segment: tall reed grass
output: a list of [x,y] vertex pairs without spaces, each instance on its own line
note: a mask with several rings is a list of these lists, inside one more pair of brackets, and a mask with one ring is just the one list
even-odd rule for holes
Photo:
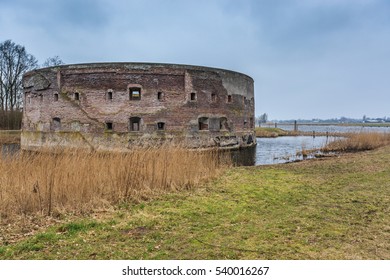
[[6,131],[0,130],[0,145],[5,144],[20,144],[20,131]]
[[156,148],[141,148],[125,153],[107,153],[75,151],[57,151],[53,153],[29,153],[23,152],[18,155],[4,158],[0,158],[0,219],[11,219],[16,215],[42,214],[47,215],[66,212],[83,213],[108,207],[123,201],[140,201],[170,191],[195,187],[205,180],[218,176],[223,169],[229,162],[228,158],[222,156],[215,150],[205,152],[195,151],[173,146],[164,146]]
[[368,132],[361,132],[359,133],[351,133],[344,135],[344,137],[331,142],[325,146],[322,150],[326,152],[332,151],[341,152],[355,152],[375,149],[390,144],[390,133]]

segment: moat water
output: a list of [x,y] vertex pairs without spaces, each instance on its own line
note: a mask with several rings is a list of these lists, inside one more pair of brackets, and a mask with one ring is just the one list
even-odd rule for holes
[[[336,133],[348,133],[371,132],[390,133],[390,122],[389,125],[377,126],[366,126],[360,125],[362,126],[356,125],[352,126],[344,125],[346,126],[334,125],[298,125],[298,130],[302,132],[307,132],[324,133],[328,132],[329,134]],[[277,127],[284,130],[291,131],[295,128],[293,124],[277,124]],[[268,126],[266,125],[262,127],[275,127],[273,126]]]
[[[302,153],[302,149],[309,150],[318,149],[324,146],[331,138],[323,137],[295,136],[297,137],[260,138],[257,138],[257,146],[255,147],[231,152],[232,154],[233,161],[236,165],[245,166],[272,164],[276,164],[295,161],[303,159]],[[1,153],[2,157],[15,155],[20,151],[20,144],[3,144],[1,147]]]
[[[231,152],[234,164],[238,165],[249,166],[258,165],[277,164],[297,161],[316,156],[318,150],[324,146],[329,142],[334,140],[335,137],[318,136],[314,137],[310,136],[283,136],[285,137],[269,138],[257,138],[257,146],[255,147]],[[390,127],[377,127],[327,126],[307,126],[301,125],[298,129],[302,131],[329,132],[353,132],[366,131],[385,132],[390,133]],[[17,153],[20,149],[20,144],[3,144],[1,146],[1,151],[0,155],[3,157]],[[317,150],[305,157],[302,154],[302,150]],[[287,127],[278,126],[287,130],[293,126]]]
[[[245,166],[277,164],[298,161],[314,157],[318,154],[320,154],[319,150],[332,140],[336,139],[333,137],[319,136],[315,137],[309,136],[284,136],[286,137],[268,138],[257,138],[257,146],[252,148],[244,149],[232,152],[233,161],[236,165]],[[302,151],[306,151],[311,150],[313,151],[307,155],[303,155]]]
[[[333,139],[332,137],[318,136],[320,137],[304,136],[285,136],[287,137],[269,138],[257,138],[257,146],[252,148],[244,149],[231,152],[233,161],[236,165],[245,166],[272,164],[276,164],[296,161],[299,160],[303,160],[302,150],[311,150],[319,149]],[[3,144],[1,147],[1,157],[10,156],[18,153],[20,149],[20,144]],[[315,153],[308,155],[309,158],[315,156]]]

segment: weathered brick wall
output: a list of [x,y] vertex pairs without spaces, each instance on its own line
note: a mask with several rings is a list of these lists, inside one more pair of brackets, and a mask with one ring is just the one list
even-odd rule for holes
[[[146,141],[151,139],[178,138],[185,139],[191,146],[214,146],[239,147],[255,145],[254,128],[254,95],[252,78],[243,74],[226,70],[195,66],[160,64],[122,63],[71,65],[40,69],[24,74],[24,109],[22,143],[22,149],[34,149],[59,145],[85,147],[96,149],[118,149],[131,148],[133,140],[142,139]],[[139,89],[141,94],[140,100],[130,100],[130,91]],[[135,127],[139,127],[139,131],[131,131]],[[134,92],[133,98],[138,97]]]

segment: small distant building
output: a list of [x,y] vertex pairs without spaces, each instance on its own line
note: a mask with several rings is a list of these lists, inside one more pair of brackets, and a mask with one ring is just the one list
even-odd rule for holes
[[242,148],[256,145],[254,130],[254,92],[253,79],[245,74],[221,69],[197,66],[149,63],[96,63],[58,66],[34,70],[27,73],[23,76],[24,99],[21,148],[27,150],[35,150],[45,147],[73,147],[97,150],[128,150],[138,143],[168,140],[177,140],[191,147],[199,147]]

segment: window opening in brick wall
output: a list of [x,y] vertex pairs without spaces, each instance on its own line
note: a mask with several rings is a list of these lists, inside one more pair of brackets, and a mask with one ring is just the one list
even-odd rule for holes
[[233,96],[229,95],[227,97],[227,102],[230,103],[232,102],[232,97]]
[[129,99],[132,100],[141,100],[141,89],[139,88],[129,88]]
[[211,101],[214,102],[216,101],[216,95],[217,94],[213,93],[211,95]]
[[113,95],[112,91],[108,91],[107,94],[107,100],[112,100],[113,99]]
[[157,125],[157,129],[160,130],[165,130],[165,123],[163,122],[158,122]]
[[54,96],[54,101],[58,101],[59,95],[58,97],[58,93],[55,93]]
[[79,100],[80,98],[79,94],[80,93],[76,92],[74,94],[74,100]]
[[140,131],[141,118],[137,117],[131,117],[129,121],[129,130],[132,131]]
[[111,122],[106,122],[106,129],[110,131],[113,130],[113,123]]
[[221,117],[220,120],[220,130],[227,130],[229,129],[227,119],[226,117]]
[[61,119],[57,117],[56,117],[52,119],[52,129],[55,131],[57,131],[61,129]]
[[194,92],[192,92],[190,96],[190,100],[193,101],[197,100],[196,99],[196,93]]
[[206,117],[202,117],[198,119],[199,126],[199,130],[207,130],[209,129],[208,118]]
[[157,94],[157,98],[159,101],[163,101],[163,93],[162,92],[158,92]]

